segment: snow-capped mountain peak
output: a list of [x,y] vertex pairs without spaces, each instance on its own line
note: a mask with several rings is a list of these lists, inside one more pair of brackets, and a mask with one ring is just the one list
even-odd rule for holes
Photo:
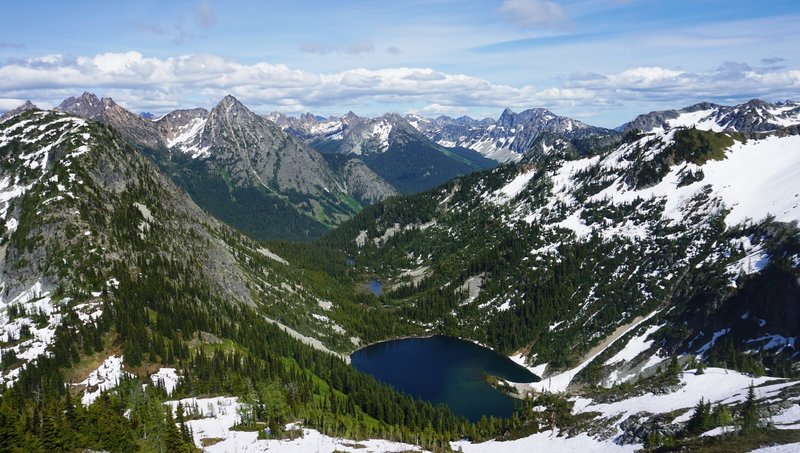
[[757,99],[745,103],[733,106],[725,106],[709,103],[696,104],[679,110],[654,111],[647,114],[640,115],[630,122],[621,127],[626,130],[636,129],[645,132],[650,132],[657,128],[666,129],[677,127],[696,127],[707,130],[721,131],[728,130],[743,133],[775,131],[780,128],[800,124],[800,106],[796,102],[788,101],[776,104],[770,103]]

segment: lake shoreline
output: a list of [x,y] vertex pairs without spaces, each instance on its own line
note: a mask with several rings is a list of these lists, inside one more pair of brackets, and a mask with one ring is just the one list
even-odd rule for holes
[[[448,336],[438,333],[430,333],[432,334],[420,335],[406,335],[393,337],[369,343],[361,346],[355,349],[348,354],[348,356],[351,356],[357,352],[372,346],[388,342],[400,340],[411,339],[424,339],[431,338],[435,336]],[[453,338],[458,338],[456,337],[450,337]]]

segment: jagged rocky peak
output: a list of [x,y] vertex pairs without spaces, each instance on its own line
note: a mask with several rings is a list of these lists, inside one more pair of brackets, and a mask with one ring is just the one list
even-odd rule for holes
[[395,113],[387,113],[382,116],[372,119],[365,119],[354,125],[346,135],[340,148],[339,152],[343,154],[353,154],[358,155],[386,152],[398,136],[398,132],[406,133],[402,135],[412,134],[415,129],[402,117]]
[[66,99],[58,106],[57,110],[73,114],[81,117],[93,119],[99,117],[104,112],[104,104],[95,94],[88,92],[84,92],[80,97],[70,97]]
[[205,133],[209,133],[209,128],[217,133],[221,123],[232,125],[240,131],[250,129],[256,125],[270,129],[280,129],[272,122],[263,117],[256,114],[249,109],[234,96],[228,94],[211,110],[208,116],[207,125]]
[[516,113],[509,108],[505,108],[498,119],[497,124],[500,125],[510,125],[515,121]]
[[228,94],[212,110],[212,114],[219,114],[223,112],[227,115],[237,115],[242,114],[255,115],[248,108],[232,95]]
[[345,124],[352,127],[354,125],[364,120],[365,119],[357,115],[353,112],[352,111],[348,111],[345,115],[341,117],[341,121]]
[[39,110],[39,108],[29,100],[26,100],[23,104],[11,110],[0,115],[0,121],[10,118],[22,112],[30,110]]
[[306,113],[301,115],[300,118],[301,121],[312,124],[316,124],[318,122],[316,116],[309,112]]
[[383,115],[383,118],[391,122],[395,123],[399,123],[404,124],[408,122],[400,115],[396,113],[391,112]]

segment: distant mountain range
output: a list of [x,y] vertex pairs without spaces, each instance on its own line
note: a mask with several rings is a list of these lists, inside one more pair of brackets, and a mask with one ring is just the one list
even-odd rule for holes
[[[714,122],[716,130],[734,129],[753,133],[788,124],[800,108],[795,102],[772,104],[756,100],[732,108],[703,102],[683,109],[647,113],[614,130],[592,126],[536,107],[516,114],[507,108],[497,120],[442,116],[432,119],[414,115],[387,114],[376,118],[361,117],[351,112],[339,117],[323,117],[307,113],[294,118],[275,112],[261,117],[229,95],[210,111],[201,108],[176,110],[156,119],[131,113],[110,99],[86,93],[62,101],[57,110],[105,123],[117,129],[124,138],[143,149],[204,208],[258,238],[301,239],[315,237],[356,214],[362,207],[398,194],[412,194],[435,187],[455,177],[495,166],[499,163],[534,160],[556,147],[572,149],[573,155],[585,154],[588,150],[613,145],[625,131],[667,127],[679,117],[689,114],[699,124]],[[37,107],[29,102],[4,114],[3,118]]]
[[396,114],[389,114],[373,119],[359,117],[351,112],[340,118],[334,117],[324,118],[307,113],[297,118],[275,112],[266,116],[286,131],[295,135],[319,149],[361,154],[363,144],[368,152],[385,151],[391,142],[391,131],[399,129],[407,134],[414,135],[407,126],[411,127],[429,140],[444,148],[474,150],[486,158],[499,162],[519,161],[543,134],[555,135],[567,139],[595,136],[612,136],[618,133],[613,130],[591,126],[577,120],[557,115],[542,107],[515,113],[509,109],[504,110],[497,121],[487,118],[478,120],[465,116],[454,118],[443,116],[432,119],[412,114],[401,117]]

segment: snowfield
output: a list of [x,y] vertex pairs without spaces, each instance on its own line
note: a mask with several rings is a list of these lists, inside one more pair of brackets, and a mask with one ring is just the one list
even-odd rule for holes
[[546,431],[521,439],[503,442],[492,440],[481,443],[473,443],[466,441],[455,442],[451,443],[453,449],[458,451],[459,449],[465,453],[480,453],[543,452],[562,453],[584,452],[588,453],[617,452],[634,452],[640,449],[642,445],[619,445],[609,441],[599,441],[583,433],[573,437],[560,437],[560,432],[556,431]]
[[[600,412],[605,419],[621,415],[623,420],[631,415],[641,412],[647,412],[655,414],[671,412],[680,409],[690,409],[696,405],[701,398],[713,403],[721,402],[731,404],[744,401],[751,382],[755,387],[756,399],[763,399],[773,396],[786,387],[800,384],[800,382],[779,380],[771,377],[763,377],[755,378],[735,371],[718,368],[707,368],[704,374],[698,376],[692,371],[683,372],[680,377],[682,387],[674,392],[661,395],[647,394],[612,403],[596,403],[592,400],[580,397],[575,398],[574,412]],[[693,411],[689,411],[675,419],[675,422],[687,422]],[[760,386],[766,383],[771,385]]]
[[[213,398],[187,398],[179,401],[190,413],[195,407],[205,418],[186,422],[193,432],[195,444],[201,448],[203,439],[218,439],[219,441],[203,449],[210,453],[228,453],[241,452],[245,453],[268,452],[316,453],[351,452],[394,452],[423,451],[418,447],[413,445],[383,440],[352,440],[327,436],[313,429],[303,429],[303,437],[295,440],[258,440],[256,432],[235,431],[230,429],[240,420],[238,413],[240,406],[237,397],[217,397]],[[166,403],[175,411],[178,401],[171,401]],[[292,423],[286,429],[295,428]]]

